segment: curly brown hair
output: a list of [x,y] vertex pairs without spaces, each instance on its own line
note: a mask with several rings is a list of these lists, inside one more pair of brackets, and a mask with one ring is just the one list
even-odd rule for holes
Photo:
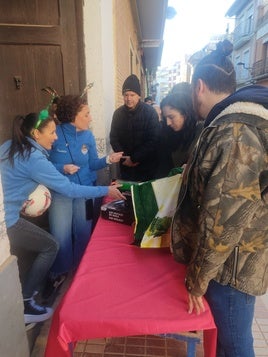
[[84,105],[87,105],[87,102],[85,98],[84,98],[79,95],[67,95],[65,96],[61,96],[57,104],[56,115],[58,120],[62,123],[67,123],[74,122],[76,116],[79,111],[81,110]]

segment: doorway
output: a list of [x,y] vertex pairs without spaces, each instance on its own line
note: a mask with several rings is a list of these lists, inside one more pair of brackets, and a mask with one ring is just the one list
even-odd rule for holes
[[25,115],[30,112],[37,112],[48,105],[51,97],[41,89],[47,86],[53,87],[60,94],[72,94],[79,93],[85,85],[85,67],[83,41],[83,31],[82,0],[26,0],[0,0],[0,110],[0,144],[10,138],[13,118],[17,115]]

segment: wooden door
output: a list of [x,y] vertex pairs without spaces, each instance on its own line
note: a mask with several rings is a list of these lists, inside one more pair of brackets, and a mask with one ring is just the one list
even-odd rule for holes
[[30,112],[36,112],[45,107],[50,101],[50,96],[41,89],[47,86],[54,87],[59,94],[70,94],[79,93],[85,85],[85,78],[83,48],[82,19],[82,0],[0,0],[0,144],[10,137],[13,118],[18,114],[25,115]]

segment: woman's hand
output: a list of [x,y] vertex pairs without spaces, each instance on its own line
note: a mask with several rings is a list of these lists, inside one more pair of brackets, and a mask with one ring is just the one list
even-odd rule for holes
[[64,168],[64,173],[67,174],[73,175],[74,174],[80,169],[80,167],[76,165],[72,164],[66,164],[65,166],[64,164],[63,170]]
[[119,162],[122,157],[123,153],[124,152],[116,152],[111,154],[110,154],[108,158],[109,158],[109,162],[111,163],[115,163]]
[[132,161],[130,157],[131,156],[124,156],[121,158],[125,159],[122,164],[125,166],[131,167],[135,167],[140,164],[138,162],[134,163]]
[[126,197],[117,189],[122,185],[116,184],[112,184],[110,187],[109,185],[108,196],[114,199],[121,199],[126,200]]
[[195,311],[197,315],[198,315],[203,312],[205,312],[205,306],[203,300],[203,296],[201,296],[197,297],[189,293],[188,294],[189,299],[188,304],[188,313],[190,314]]

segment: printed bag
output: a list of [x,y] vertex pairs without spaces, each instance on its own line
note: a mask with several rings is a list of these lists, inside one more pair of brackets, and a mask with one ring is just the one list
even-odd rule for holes
[[131,186],[132,201],[135,218],[134,243],[143,248],[152,248],[169,247],[170,243],[170,229],[172,218],[175,212],[179,192],[182,178],[182,168],[177,168],[172,170],[168,177],[151,181],[144,182]]

